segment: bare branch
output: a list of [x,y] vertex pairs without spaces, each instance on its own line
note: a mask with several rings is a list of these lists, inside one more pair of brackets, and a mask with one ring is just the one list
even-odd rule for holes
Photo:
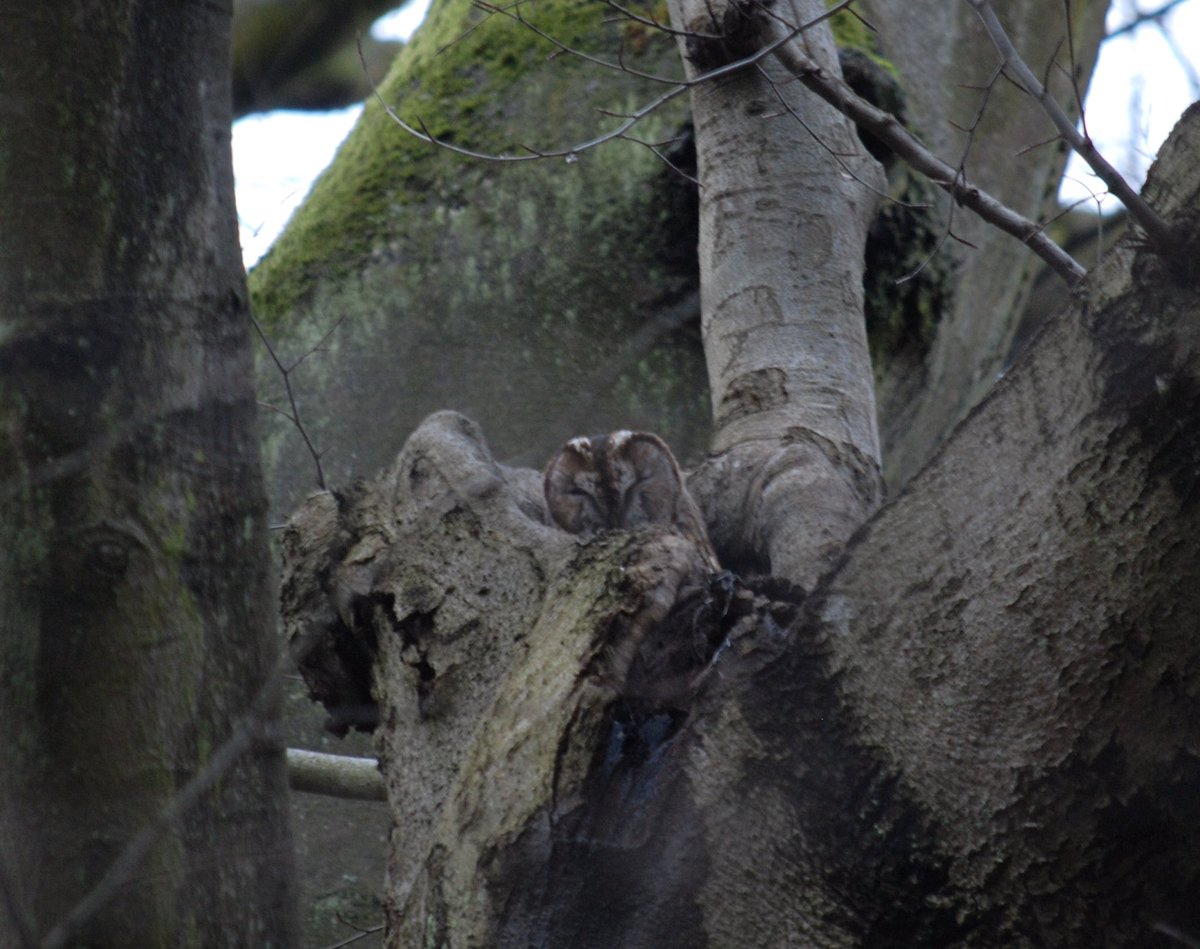
[[[849,7],[853,0],[843,0],[801,26],[790,26],[770,12],[771,27],[765,45],[752,54],[681,81],[629,115],[614,129],[569,147],[543,151],[524,146],[526,154],[490,154],[469,149],[435,137],[418,117],[417,128],[407,122],[384,100],[377,86],[368,78],[377,101],[394,122],[414,137],[468,158],[498,162],[514,162],[561,158],[573,163],[580,154],[612,140],[637,140],[627,134],[638,122],[690,88],[759,64],[766,56],[774,54],[804,84],[891,147],[903,160],[992,224],[1022,240],[1068,282],[1073,283],[1085,274],[1085,270],[1043,233],[1040,227],[966,181],[965,175],[931,153],[894,118],[856,95],[844,82],[829,75],[790,42],[803,31]],[[500,13],[529,26],[519,11],[519,3],[502,8],[484,1],[481,7],[491,13]],[[561,51],[581,55],[539,31]],[[368,71],[360,41],[359,52],[364,72]],[[624,69],[620,64],[601,63],[611,68]]]
[[987,0],[966,0],[980,18],[986,31],[1002,57],[1006,70],[1011,70],[1016,81],[1025,92],[1038,101],[1063,137],[1107,185],[1111,193],[1126,206],[1131,216],[1146,232],[1151,242],[1160,253],[1167,255],[1174,249],[1174,237],[1171,227],[1158,216],[1112,165],[1103,158],[1089,138],[1078,131],[1074,122],[1049,93],[1021,58]]
[[[1074,43],[1074,27],[1071,0],[1063,0],[1064,15],[1066,24],[1066,35],[1070,68],[1067,72],[1072,89],[1074,101],[1080,116],[1080,122],[1086,135],[1088,136],[1083,96],[1079,86],[1076,72],[1077,60]],[[1051,65],[1057,65],[1057,49],[1051,59]],[[1045,84],[1048,85],[1048,77]]]
[[661,148],[661,143],[656,144],[631,136],[625,136],[625,140],[641,145],[647,149],[673,172],[698,188],[703,187],[698,179],[681,169],[664,154]]
[[757,68],[770,87],[783,108],[785,114],[790,116],[804,128],[818,145],[828,153],[847,175],[882,200],[911,207],[899,201],[886,192],[867,182],[851,168],[843,158],[847,157],[835,151],[807,124],[803,118],[790,104],[762,66],[758,64]]
[[714,40],[720,39],[720,35],[676,29],[651,17],[643,16],[612,0],[602,0],[606,5],[619,12],[627,19],[638,22],[670,35],[686,37],[691,37]]
[[[1067,282],[1073,284],[1087,273],[1073,258],[1044,234],[1042,228],[967,181],[964,174],[933,154],[894,117],[856,95],[844,81],[824,70],[795,43],[774,40],[768,48],[774,49],[781,63],[810,89],[845,115],[874,134],[915,170],[923,174],[985,220],[1022,240]],[[784,27],[772,21],[770,29],[790,38]]]
[[1175,8],[1187,0],[1170,0],[1161,7],[1156,10],[1135,15],[1129,22],[1124,24],[1108,33],[1105,39],[1110,39],[1134,31],[1147,23],[1157,23],[1161,25],[1163,18]]
[[251,321],[272,360],[280,373],[291,410],[286,412],[268,403],[259,401],[259,404],[276,412],[291,422],[300,434],[315,464],[317,485],[322,490],[327,490],[321,462],[324,452],[318,452],[302,422],[292,386],[290,376],[293,371],[315,352],[322,351],[324,345],[344,320],[344,315],[334,325],[315,345],[289,365],[285,367],[256,318],[251,314]]
[[675,85],[684,80],[676,77],[667,77],[644,72],[625,66],[623,62],[613,63],[565,44],[527,19],[521,9],[521,1],[503,7],[494,5],[483,0],[475,0],[475,6],[489,13],[494,13],[508,18],[520,24],[555,47],[559,52],[571,55],[590,63],[610,70],[617,71],[660,84]]
[[[574,162],[580,154],[607,142],[625,138],[625,133],[641,120],[693,86],[729,75],[756,64],[805,30],[831,17],[855,1],[841,0],[821,14],[803,25],[791,29],[764,47],[743,58],[709,70],[689,80],[682,80],[641,108],[630,114],[628,118],[613,130],[570,147],[544,151],[522,146],[529,154],[491,154],[470,150],[433,136],[420,118],[416,119],[419,128],[415,128],[399,116],[382,96],[369,74],[360,36],[358,43],[358,49],[361,66],[376,99],[389,117],[404,130],[418,139],[463,156],[479,160],[498,162],[514,162],[558,158]],[[495,12],[506,12],[500,8],[488,5],[485,9]]]
[[[344,949],[367,936],[381,932],[386,928],[382,924],[377,926],[366,929],[354,926],[358,931],[356,934],[338,942],[321,948],[323,949]],[[346,925],[352,925],[339,916],[339,921]]]

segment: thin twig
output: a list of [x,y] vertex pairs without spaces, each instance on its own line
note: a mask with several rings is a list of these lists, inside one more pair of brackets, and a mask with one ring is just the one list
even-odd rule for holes
[[640,15],[613,0],[602,0],[606,5],[617,11],[630,20],[644,24],[669,35],[712,40],[718,40],[722,39],[721,35],[676,29],[653,18]]
[[610,70],[621,72],[656,83],[667,85],[675,85],[684,80],[677,77],[668,77],[645,72],[626,66],[621,62],[614,63],[565,44],[526,18],[521,8],[522,4],[518,1],[503,7],[491,4],[483,0],[475,0],[475,6],[489,13],[493,13],[506,17],[523,26],[558,49],[558,51]]
[[1131,216],[1145,231],[1151,242],[1160,253],[1165,255],[1174,251],[1174,235],[1170,226],[1158,216],[1112,165],[1107,162],[1095,147],[1090,138],[1080,133],[1072,120],[1038,80],[1017,51],[987,0],[965,0],[975,11],[1003,60],[1006,70],[1011,70],[1018,85],[1039,103],[1064,138],[1105,183],[1111,192],[1128,210]]
[[846,174],[882,200],[910,207],[894,198],[885,191],[876,187],[865,180],[853,170],[845,160],[844,156],[835,151],[814,131],[788,101],[760,63],[757,68],[784,109],[784,113],[799,123],[818,145],[827,152]]
[[310,356],[323,348],[325,343],[341,324],[346,317],[341,317],[327,333],[315,345],[289,365],[285,367],[257,319],[251,314],[250,319],[269,355],[279,371],[291,409],[290,413],[268,404],[260,402],[290,421],[300,434],[314,462],[318,487],[322,490],[327,490],[321,463],[322,452],[317,451],[301,419],[290,377],[291,373]]
[[[1078,78],[1076,74],[1077,60],[1075,49],[1073,32],[1074,26],[1072,11],[1071,0],[1063,0],[1064,15],[1066,24],[1066,36],[1068,47],[1069,67],[1068,76],[1070,81],[1075,105],[1079,113],[1084,136],[1088,136],[1085,105],[1083,95],[1078,83]],[[1057,48],[1051,60],[1051,64],[1057,65]]]
[[338,942],[328,945],[322,949],[343,949],[364,938],[369,935],[375,934],[383,931],[385,927],[383,924],[368,929],[364,929],[354,926],[339,915],[338,920],[348,926],[359,930],[356,934]]
[[698,179],[684,171],[669,159],[661,150],[661,144],[651,143],[636,137],[626,135],[625,140],[645,147],[673,172],[698,188],[703,187]]

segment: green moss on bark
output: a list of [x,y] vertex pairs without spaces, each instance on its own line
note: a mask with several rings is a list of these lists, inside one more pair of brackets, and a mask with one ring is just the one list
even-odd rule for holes
[[[621,89],[609,73],[569,55],[546,62],[556,48],[530,27],[499,15],[486,16],[467,0],[448,0],[434,5],[427,21],[396,60],[379,93],[409,124],[424,126],[433,136],[480,152],[526,154],[521,145],[550,149],[571,143],[564,133],[591,137],[597,123],[594,104],[617,111],[636,105],[625,92],[598,97],[598,103],[576,100],[577,83],[562,73],[599,72],[604,89]],[[377,99],[370,98],[361,119],[282,236],[252,274],[251,286],[255,308],[268,323],[294,308],[324,282],[349,277],[359,271],[399,229],[408,231],[405,216],[447,215],[471,202],[497,171],[496,166],[454,155],[409,135],[393,122]],[[572,47],[610,55],[622,38],[620,31],[601,22],[607,10],[602,4],[556,0],[531,6],[525,15],[537,29]],[[640,60],[669,46],[669,38],[642,39]]]

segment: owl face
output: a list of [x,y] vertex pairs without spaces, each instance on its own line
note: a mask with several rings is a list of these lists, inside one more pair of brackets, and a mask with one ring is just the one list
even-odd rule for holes
[[574,438],[564,444],[547,466],[544,477],[544,491],[547,510],[555,524],[570,533],[589,534],[608,529],[631,529],[653,524],[670,526],[693,542],[712,572],[721,568],[707,535],[703,515],[685,487],[680,470],[667,444],[651,433],[620,431],[606,435]]
[[650,524],[675,524],[683,485],[677,464],[666,445],[653,434],[621,431],[606,435],[576,438],[567,442],[554,457],[547,468],[544,481],[547,508],[556,524],[569,532],[585,534],[605,529],[628,529]]

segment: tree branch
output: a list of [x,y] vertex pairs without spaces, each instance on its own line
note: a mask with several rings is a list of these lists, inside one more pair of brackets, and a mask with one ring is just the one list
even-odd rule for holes
[[271,409],[290,421],[300,434],[314,462],[318,487],[322,490],[327,490],[321,463],[322,452],[318,452],[302,422],[289,375],[310,356],[319,351],[346,318],[341,316],[334,325],[314,346],[289,365],[285,366],[276,353],[258,320],[251,314],[250,318],[255,329],[281,376],[291,411],[287,412],[268,403],[260,402],[264,407]]
[[932,153],[893,116],[861,98],[843,81],[824,70],[795,43],[778,41],[789,36],[785,26],[772,19],[766,29],[777,36],[768,44],[781,63],[807,87],[848,117],[877,137],[913,168],[985,220],[1024,242],[1069,284],[1074,284],[1086,274],[1085,269],[1045,234],[1041,226],[1010,209],[993,196],[968,182],[961,169],[956,169]]
[[993,43],[1003,59],[1006,70],[1011,70],[1019,86],[1039,103],[1063,137],[1107,185],[1110,191],[1128,210],[1131,216],[1146,232],[1150,240],[1160,254],[1168,255],[1174,250],[1175,240],[1172,228],[1148,205],[1111,164],[1106,161],[1089,138],[1078,131],[1075,124],[1023,60],[1000,23],[988,0],[965,0],[976,12]]
[[[474,151],[437,138],[430,133],[422,120],[416,119],[419,128],[415,128],[399,116],[383,97],[378,88],[368,77],[374,96],[389,117],[406,132],[423,141],[469,158],[497,162],[515,162],[556,158],[563,158],[570,162],[576,161],[579,155],[609,141],[626,138],[625,133],[640,121],[693,86],[732,74],[757,63],[803,31],[831,17],[851,4],[855,0],[841,0],[823,13],[751,54],[737,60],[707,71],[689,80],[683,79],[647,104],[630,114],[620,125],[606,133],[570,147],[546,151],[536,150],[527,146],[521,146],[528,154],[492,154]],[[491,13],[500,13],[529,25],[527,21],[504,8],[489,4],[483,7]],[[368,74],[365,56],[360,42],[359,55],[364,74]],[[567,49],[551,39],[561,49]]]
[[1129,33],[1148,23],[1161,23],[1162,19],[1176,7],[1187,1],[1185,0],[1171,0],[1154,11],[1136,13],[1130,21],[1109,32],[1105,38],[1107,40]]
[[347,799],[386,801],[385,787],[375,759],[327,754],[305,750],[289,748],[287,754],[289,785],[293,790]]

